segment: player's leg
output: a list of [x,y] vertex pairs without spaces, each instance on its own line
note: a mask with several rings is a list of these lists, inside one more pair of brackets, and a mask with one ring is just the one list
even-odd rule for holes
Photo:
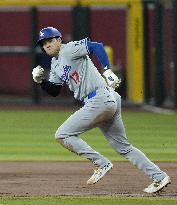
[[[59,143],[63,145],[66,148],[75,153],[92,161],[95,166],[104,171],[101,174],[98,169],[95,175],[98,176],[96,180],[91,179],[93,180],[88,181],[89,185],[97,182],[108,170],[112,168],[112,164],[108,159],[104,157],[89,146],[86,142],[79,138],[79,135],[90,129],[94,127],[98,124],[106,119],[111,119],[114,114],[116,110],[116,104],[114,99],[112,102],[106,103],[111,98],[108,93],[107,95],[106,93],[99,96],[99,95],[90,100],[87,104],[77,111],[72,115],[60,126],[56,132],[55,137]],[[106,100],[105,98],[106,95]]]
[[[121,107],[120,103],[121,103],[120,97],[118,94],[114,94],[117,95],[117,111],[112,120],[113,121],[106,122],[101,125],[100,128],[111,145],[117,152],[127,159],[134,165],[144,172],[154,183],[159,182],[160,182],[166,177],[168,177],[166,173],[161,170],[160,169],[160,168],[147,158],[144,153],[141,152],[141,151],[130,144],[127,139],[124,126],[121,115]],[[164,183],[169,182],[170,179],[169,179]]]

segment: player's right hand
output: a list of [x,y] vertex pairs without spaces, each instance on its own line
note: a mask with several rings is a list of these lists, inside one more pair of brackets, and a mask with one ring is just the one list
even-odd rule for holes
[[105,76],[108,86],[112,87],[114,89],[118,87],[119,87],[120,83],[121,83],[121,79],[116,76],[111,70],[112,69],[108,69],[102,74]]
[[34,68],[32,72],[33,80],[37,83],[42,83],[42,82],[44,78],[44,70],[39,64],[38,66]]

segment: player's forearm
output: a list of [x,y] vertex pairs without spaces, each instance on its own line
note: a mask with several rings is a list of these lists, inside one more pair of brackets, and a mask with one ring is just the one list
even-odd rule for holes
[[95,54],[97,57],[99,61],[102,65],[105,70],[110,68],[110,66],[107,54],[104,48],[102,43],[100,43],[88,41],[87,45],[88,47],[89,52]]
[[58,96],[60,92],[62,86],[61,85],[57,85],[49,81],[45,80],[43,80],[41,84],[40,84],[42,89],[48,93],[50,95],[54,97]]

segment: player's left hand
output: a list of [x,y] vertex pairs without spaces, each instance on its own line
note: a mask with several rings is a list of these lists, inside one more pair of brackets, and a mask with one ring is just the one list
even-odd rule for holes
[[108,85],[114,89],[120,86],[121,80],[121,79],[116,76],[111,70],[112,69],[107,69],[103,74],[105,77],[107,81]]

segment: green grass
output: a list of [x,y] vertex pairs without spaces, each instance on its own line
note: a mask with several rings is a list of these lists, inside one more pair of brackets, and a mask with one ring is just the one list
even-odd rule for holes
[[[71,112],[51,111],[2,111],[0,113],[0,140],[1,144],[0,151],[0,160],[84,160],[84,159],[73,154],[56,143],[54,136],[56,129],[70,116]],[[158,161],[177,161],[177,114],[169,115],[151,113],[141,112],[123,112],[123,118],[129,140],[133,145],[140,149],[153,160]],[[105,139],[99,129],[94,129],[85,133],[81,137],[91,145],[95,149],[107,157],[112,160],[125,160],[113,150]]]
[[[70,116],[71,112],[66,113],[58,111],[2,111],[0,113],[0,160],[84,160],[63,148],[55,142],[54,135],[57,128],[59,126]],[[177,114],[172,115],[168,115],[140,112],[123,112],[123,118],[129,140],[132,144],[144,152],[154,161],[177,161]],[[150,205],[177,205],[177,200],[170,198],[159,198],[153,197],[145,198],[117,197],[109,196],[71,197],[57,197],[0,197],[0,205],[69,205],[111,205]],[[124,160],[111,148],[98,129],[94,129],[85,133],[81,137],[89,143],[94,148],[110,159],[113,160]]]
[[175,205],[177,204],[177,200],[175,199],[171,199],[151,198],[133,198],[125,197],[127,198],[117,197],[107,197],[101,196],[103,197],[42,197],[22,198],[0,198],[0,205],[167,205],[165,204],[171,205]]

